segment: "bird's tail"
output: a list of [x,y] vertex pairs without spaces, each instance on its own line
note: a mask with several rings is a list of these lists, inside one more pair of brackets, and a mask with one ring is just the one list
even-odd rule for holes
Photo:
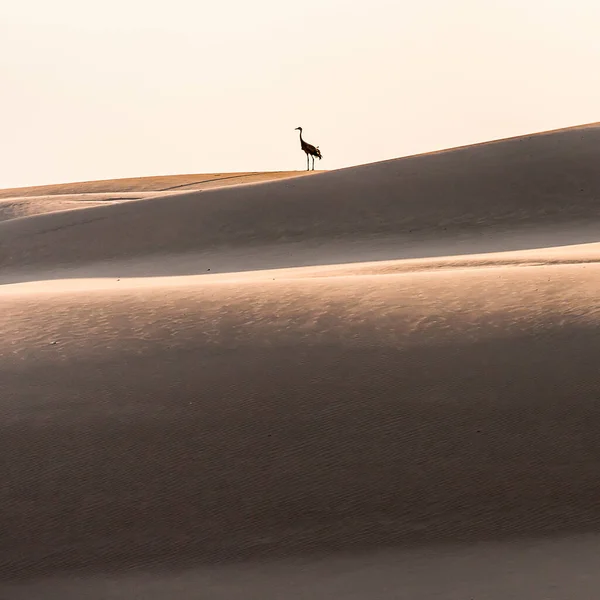
[[317,151],[317,156],[319,159],[320,161],[322,158],[321,150],[320,152],[318,145],[316,149]]

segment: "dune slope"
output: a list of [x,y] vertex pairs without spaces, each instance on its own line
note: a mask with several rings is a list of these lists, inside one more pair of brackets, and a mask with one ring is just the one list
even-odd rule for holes
[[4,389],[2,452],[12,485],[2,488],[2,528],[5,538],[0,563],[15,570],[47,570],[61,567],[120,568],[161,560],[170,566],[347,549],[363,549],[428,542],[475,540],[598,529],[597,470],[600,446],[596,432],[600,386],[595,358],[600,350],[597,266],[581,265],[353,277],[239,282],[138,289],[134,284],[112,292],[46,292],[6,295],[2,298],[4,340],[2,360]]
[[397,240],[456,235],[463,232],[512,231],[516,228],[599,221],[600,173],[597,168],[597,149],[600,144],[600,126],[590,126],[507,140],[292,179],[250,186],[158,197],[77,211],[69,211],[0,223],[0,266],[4,269],[86,265],[100,261],[235,248],[243,249],[287,242],[316,243],[346,242],[390,237]]

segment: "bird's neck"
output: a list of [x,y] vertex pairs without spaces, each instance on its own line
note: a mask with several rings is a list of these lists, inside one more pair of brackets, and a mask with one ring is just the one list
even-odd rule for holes
[[299,132],[300,140],[303,141],[302,134],[302,130],[299,130]]

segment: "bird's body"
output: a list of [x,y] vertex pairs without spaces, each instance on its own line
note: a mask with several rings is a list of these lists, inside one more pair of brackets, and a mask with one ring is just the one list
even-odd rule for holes
[[295,129],[300,131],[300,137],[301,149],[306,153],[307,159],[307,170],[310,170],[310,165],[309,161],[311,155],[313,159],[312,166],[314,171],[314,161],[315,157],[322,159],[322,155],[318,147],[316,147],[304,141],[302,137],[302,127],[298,127]]

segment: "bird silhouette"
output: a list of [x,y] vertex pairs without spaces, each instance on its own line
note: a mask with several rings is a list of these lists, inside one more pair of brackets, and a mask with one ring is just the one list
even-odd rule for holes
[[298,127],[295,129],[300,131],[300,137],[301,149],[306,153],[307,159],[307,170],[310,170],[309,160],[312,155],[312,170],[314,170],[314,163],[315,157],[322,159],[322,155],[318,147],[316,147],[304,141],[302,137],[302,127]]

